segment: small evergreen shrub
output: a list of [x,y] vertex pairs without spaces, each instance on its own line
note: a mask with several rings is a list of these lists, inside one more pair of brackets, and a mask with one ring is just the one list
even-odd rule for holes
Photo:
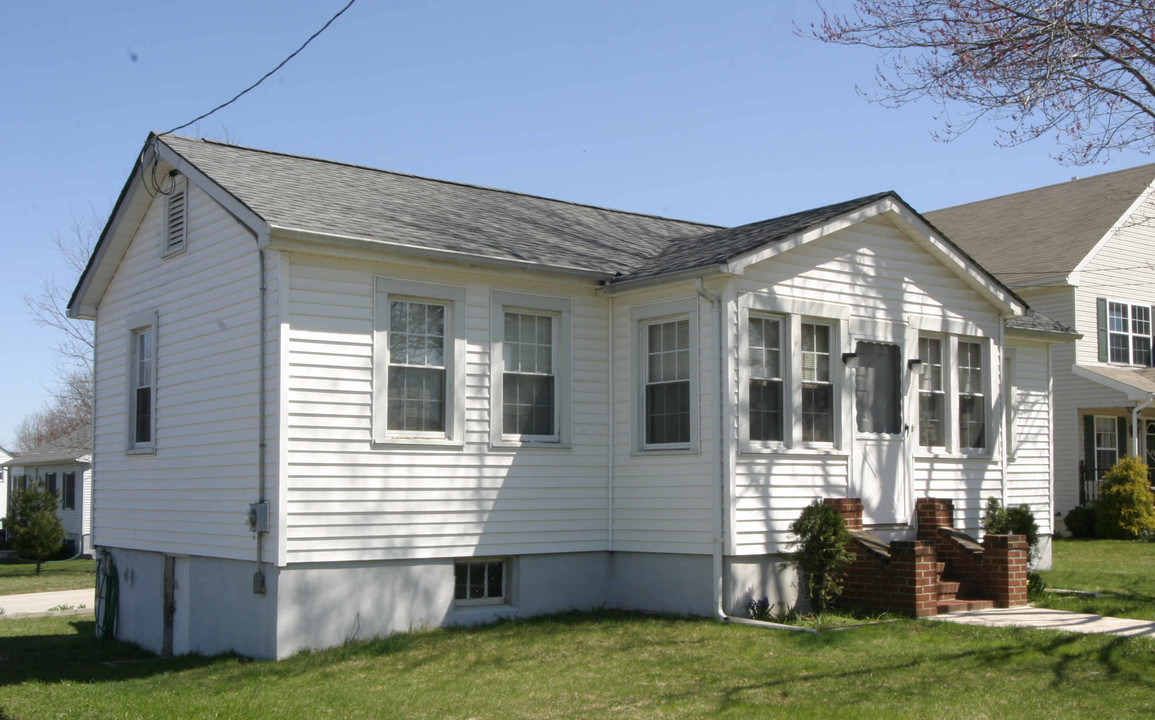
[[987,534],[1016,534],[1025,536],[1029,546],[1029,560],[1033,563],[1038,557],[1039,530],[1029,506],[1025,505],[1004,508],[998,500],[993,496],[988,499],[982,522],[983,531]]
[[1148,466],[1137,456],[1129,456],[1122,459],[1104,475],[1095,509],[1095,527],[1099,536],[1104,538],[1134,540],[1148,538],[1155,534],[1155,502],[1150,489],[1148,477]]
[[851,539],[841,513],[834,507],[816,500],[803,510],[800,516],[791,524],[790,530],[798,538],[794,543],[798,549],[788,555],[788,563],[796,566],[804,573],[808,595],[813,609],[817,612],[822,612],[831,607],[841,594],[844,570],[854,561],[854,554],[846,548]]
[[1073,538],[1092,538],[1097,537],[1095,527],[1095,511],[1092,505],[1080,505],[1067,512],[1063,518],[1065,526]]
[[5,526],[10,529],[13,547],[21,557],[36,561],[36,575],[40,574],[42,563],[60,550],[65,536],[65,531],[56,515],[57,493],[37,486],[31,486],[15,493]]

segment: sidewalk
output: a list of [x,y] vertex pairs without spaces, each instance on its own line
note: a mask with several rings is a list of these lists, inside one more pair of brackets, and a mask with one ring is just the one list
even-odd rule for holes
[[1155,638],[1155,622],[1102,616],[1034,607],[982,610],[942,615],[927,618],[932,620],[993,627],[1023,627],[1085,633],[1099,633],[1123,636],[1143,636]]
[[[0,608],[4,608],[4,612],[0,617],[0,621],[6,618],[21,617],[51,613],[93,614],[95,605],[95,590],[91,588],[80,590],[72,590],[0,596]],[[71,608],[67,611],[51,610],[62,606]]]

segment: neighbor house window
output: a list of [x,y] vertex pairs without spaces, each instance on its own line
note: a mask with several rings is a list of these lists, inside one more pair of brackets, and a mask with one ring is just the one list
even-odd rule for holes
[[151,452],[154,447],[156,395],[156,313],[146,313],[130,320],[130,330],[128,420],[128,451]]
[[493,292],[493,312],[494,334],[491,345],[492,357],[492,419],[491,438],[494,445],[517,445],[538,444],[557,447],[568,442],[568,413],[570,353],[570,301],[563,298],[551,298],[503,292]]
[[831,329],[829,325],[805,322],[801,324],[802,394],[802,442],[833,442],[833,385],[831,375]]
[[45,476],[45,486],[48,492],[55,495],[58,490],[56,473],[47,473]]
[[459,443],[463,440],[464,355],[464,289],[432,284],[382,278],[377,278],[375,311],[373,401],[373,439],[378,442]]
[[974,449],[986,447],[985,427],[984,371],[982,345],[976,342],[959,341],[957,354],[958,372],[958,417],[959,447],[963,449]]
[[943,342],[942,338],[920,337],[918,358],[922,360],[922,368],[918,377],[919,389],[919,445],[925,447],[944,447],[946,443],[945,427],[946,409],[946,397],[944,389],[943,358]]
[[783,403],[784,389],[782,366],[782,324],[779,319],[751,316],[748,321],[749,365],[749,439],[755,441],[782,441],[784,430]]
[[1119,438],[1117,430],[1119,424],[1116,417],[1094,416],[1094,452],[1096,477],[1101,479],[1105,473],[1117,463],[1119,452]]
[[636,381],[635,407],[637,420],[635,439],[635,450],[693,450],[697,443],[696,395],[697,391],[697,299],[686,299],[633,308],[631,312],[631,336],[635,360],[633,375]]
[[507,576],[505,560],[473,560],[456,562],[454,566],[455,583],[454,594],[455,601],[460,604],[501,604],[507,602]]
[[1115,363],[1151,366],[1151,307],[1144,305],[1132,305],[1116,302],[1108,302],[1108,333],[1110,353],[1110,362]]
[[69,510],[75,509],[76,503],[76,472],[63,473],[62,478],[63,482],[62,507]]

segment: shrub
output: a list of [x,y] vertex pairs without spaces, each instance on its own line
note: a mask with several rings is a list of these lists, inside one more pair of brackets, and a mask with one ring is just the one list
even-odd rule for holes
[[1080,505],[1067,512],[1064,516],[1064,523],[1069,533],[1075,538],[1092,538],[1097,536],[1095,530],[1095,511],[1092,505]]
[[1122,459],[1104,475],[1095,509],[1095,527],[1100,537],[1114,539],[1142,539],[1155,534],[1155,502],[1150,489],[1148,477],[1148,467],[1138,456],[1129,456]]
[[1036,572],[1028,572],[1028,600],[1033,601],[1038,600],[1044,593],[1047,585],[1040,574]]
[[988,500],[984,513],[982,524],[984,532],[988,534],[1015,534],[1025,536],[1029,546],[1029,560],[1034,563],[1038,556],[1039,530],[1029,506],[1025,505],[1004,508],[998,500],[992,496]]
[[845,548],[851,539],[841,513],[834,507],[816,500],[803,510],[801,514],[790,526],[791,532],[798,538],[794,544],[799,548],[788,555],[788,563],[797,566],[805,575],[807,590],[812,607],[818,613],[829,608],[842,593],[842,574],[854,559],[854,554]]
[[51,491],[35,486],[16,492],[5,525],[10,529],[13,546],[21,557],[36,561],[36,574],[40,574],[42,562],[60,550],[65,536],[65,531],[56,515],[57,495],[55,491]]

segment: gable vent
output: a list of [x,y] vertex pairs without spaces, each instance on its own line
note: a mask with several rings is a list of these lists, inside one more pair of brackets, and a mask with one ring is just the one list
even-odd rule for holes
[[167,198],[166,252],[172,252],[183,248],[186,237],[186,217],[187,213],[186,186],[181,180]]

